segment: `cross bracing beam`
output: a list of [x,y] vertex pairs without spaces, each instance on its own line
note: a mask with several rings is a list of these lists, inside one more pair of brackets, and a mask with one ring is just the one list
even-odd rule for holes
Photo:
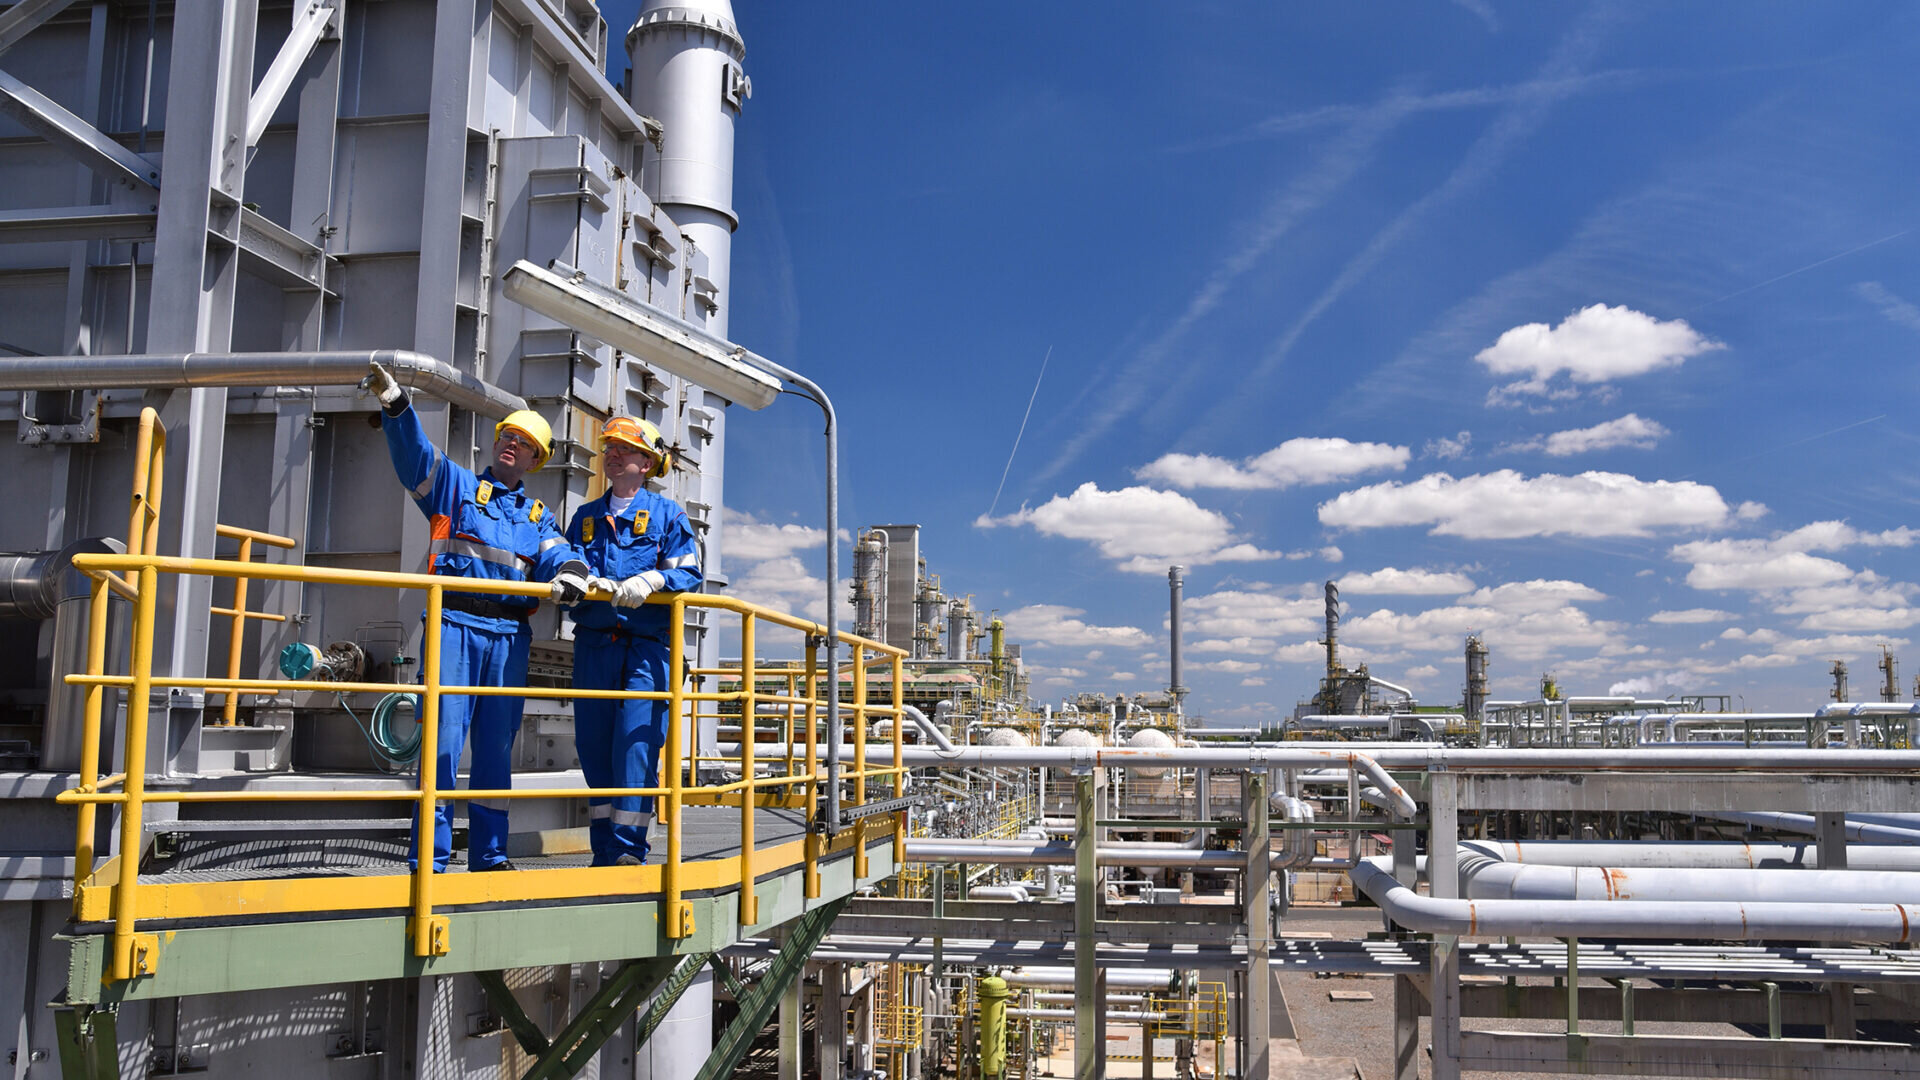
[[74,0],[19,0],[0,14],[0,53],[4,53],[30,32],[69,6]]
[[158,166],[109,138],[92,125],[37,90],[4,71],[0,71],[0,109],[24,125],[110,180],[133,188],[159,190],[160,170]]
[[695,1080],[715,1080],[730,1076],[766,1023],[790,983],[799,976],[807,961],[847,902],[847,897],[841,897],[808,912],[796,921],[765,975],[738,1003],[739,1012],[723,1034],[716,1040],[713,1050]]
[[506,983],[502,972],[480,971],[473,974],[480,983],[491,1006],[528,1054],[538,1056],[546,1053],[551,1045],[535,1021],[526,1013]]
[[285,95],[316,44],[326,36],[334,21],[336,10],[332,3],[311,0],[296,18],[287,38],[248,102],[246,143],[248,148],[256,146]]
[[550,1080],[577,1075],[594,1057],[605,1042],[625,1021],[676,969],[676,957],[658,957],[626,962],[599,989],[562,1033],[551,1043],[521,1080]]
[[[683,957],[648,1006],[636,1025],[635,1047],[644,1046],[700,972],[707,960],[697,955]],[[717,954],[709,954],[708,959],[717,959]]]

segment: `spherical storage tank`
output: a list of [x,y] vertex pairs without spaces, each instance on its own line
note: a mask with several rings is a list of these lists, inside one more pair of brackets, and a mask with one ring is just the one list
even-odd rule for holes
[[1069,728],[1055,736],[1053,744],[1057,747],[1078,748],[1086,748],[1097,747],[1101,745],[1101,738],[1093,732],[1080,728]]
[[1030,745],[1025,734],[1017,730],[1009,728],[995,728],[987,731],[982,737],[981,745],[993,747],[1025,747]]
[[[1144,728],[1135,732],[1128,740],[1128,749],[1151,752],[1173,749],[1174,740],[1164,731],[1154,728]],[[1146,768],[1135,770],[1136,774],[1144,778],[1157,778],[1166,774],[1166,768]]]

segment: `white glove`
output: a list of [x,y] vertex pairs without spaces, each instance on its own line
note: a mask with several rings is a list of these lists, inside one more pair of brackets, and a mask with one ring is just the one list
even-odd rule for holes
[[614,592],[614,604],[619,607],[640,607],[648,597],[664,585],[664,574],[656,569],[626,579],[620,582]]
[[583,570],[569,567],[560,571],[551,581],[550,597],[555,604],[566,605],[576,604],[583,599],[590,585],[590,580]]
[[618,587],[618,582],[612,579],[594,576],[588,579],[587,585],[589,592],[612,594]]
[[390,413],[396,413],[406,400],[406,392],[388,369],[376,362],[371,362],[370,372],[360,385],[376,396],[384,409]]

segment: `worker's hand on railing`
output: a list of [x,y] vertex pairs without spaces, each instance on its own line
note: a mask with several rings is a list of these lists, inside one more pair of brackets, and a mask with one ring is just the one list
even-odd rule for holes
[[551,581],[550,595],[553,603],[563,605],[573,605],[583,600],[590,586],[590,579],[583,564],[571,564],[561,569]]
[[604,593],[610,596],[617,590],[619,583],[613,579],[595,576],[589,577],[587,586],[590,593]]
[[388,415],[399,415],[409,403],[406,391],[387,368],[376,362],[371,362],[369,375],[359,385],[375,395]]
[[656,569],[626,579],[620,582],[614,592],[614,604],[620,607],[640,607],[649,596],[664,584],[664,574]]

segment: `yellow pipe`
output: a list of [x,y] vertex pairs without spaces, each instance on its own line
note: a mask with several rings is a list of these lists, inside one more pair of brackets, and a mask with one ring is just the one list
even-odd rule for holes
[[[243,541],[243,553],[245,542],[256,541],[271,546],[290,549],[297,546],[298,541],[293,538],[252,529],[224,524],[216,524],[216,534],[221,537]],[[240,561],[247,561],[247,557],[243,554]]]
[[143,805],[153,652],[153,630],[157,592],[157,572],[150,566],[140,570],[133,631],[132,668],[134,683],[128,702],[124,768],[126,776],[120,832],[119,889],[115,906],[115,923],[112,935],[113,955],[111,973],[114,982],[132,978],[135,969],[134,942],[136,910],[134,902],[143,838]]
[[758,923],[754,861],[755,851],[756,815],[753,803],[753,781],[756,775],[755,744],[755,729],[757,698],[754,692],[755,668],[755,618],[749,614],[742,621],[740,642],[743,683],[747,689],[741,718],[740,765],[745,783],[741,803],[741,848],[739,857],[740,889],[738,903],[738,923],[743,929]]
[[429,586],[424,625],[422,667],[424,682],[420,709],[419,800],[415,816],[415,868],[413,878],[413,906],[412,931],[414,955],[424,957],[436,954],[432,920],[432,879],[434,864],[439,710],[441,702],[441,636],[444,595],[440,586]]
[[[93,685],[86,690],[79,790],[86,792],[96,791],[101,786],[98,771],[105,686]],[[100,674],[104,671],[110,596],[106,579],[94,579],[91,584],[89,624],[88,674]],[[84,804],[77,811],[75,875],[75,901],[77,918],[79,888],[93,873],[97,812],[93,804]]]
[[[867,800],[867,665],[862,662],[863,648],[857,644],[852,648],[854,748],[853,806],[863,805]],[[855,838],[854,873],[856,880],[865,880],[870,872],[865,842],[867,818],[861,817],[852,822]]]

